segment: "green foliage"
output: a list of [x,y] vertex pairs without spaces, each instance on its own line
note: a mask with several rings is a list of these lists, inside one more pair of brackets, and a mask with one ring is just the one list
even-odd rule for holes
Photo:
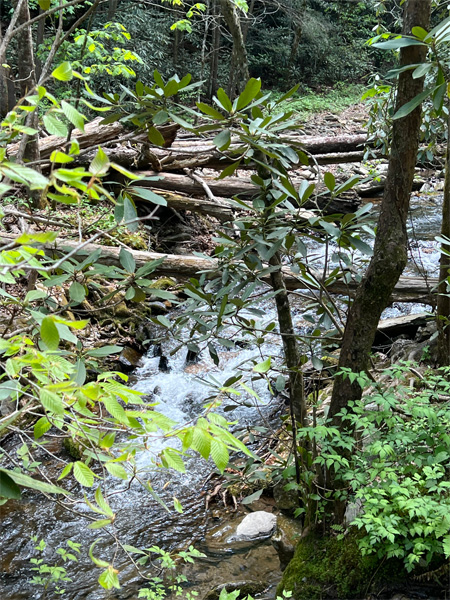
[[[44,597],[50,591],[56,595],[65,595],[65,590],[63,586],[65,582],[71,582],[72,580],[64,563],[78,562],[77,554],[80,554],[81,544],[76,543],[69,539],[65,543],[68,549],[62,547],[57,548],[55,553],[56,555],[54,564],[48,564],[44,558],[31,558],[30,563],[34,565],[31,570],[38,573],[30,580],[32,584],[43,588]],[[43,539],[33,548],[43,556],[46,549],[47,545]],[[32,541],[37,543],[37,538],[33,536]]]

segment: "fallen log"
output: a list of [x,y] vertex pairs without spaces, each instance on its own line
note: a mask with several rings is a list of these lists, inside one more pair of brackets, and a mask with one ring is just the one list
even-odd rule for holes
[[[205,190],[201,184],[188,176],[170,172],[137,171],[136,175],[143,178],[157,177],[161,179],[150,181],[141,180],[138,186],[148,188],[158,193],[162,190],[180,192],[190,195],[205,196]],[[215,197],[222,199],[238,196],[245,200],[258,194],[259,188],[253,183],[249,177],[229,177],[221,180],[202,174],[201,178]],[[332,200],[325,195],[317,197],[317,202],[310,200],[302,207],[308,210],[318,207],[324,210],[325,214],[330,214],[355,212],[360,204],[356,196],[349,194]],[[293,178],[293,185],[297,188],[304,179],[298,178]]]
[[[219,263],[215,258],[202,258],[191,255],[178,255],[164,254],[145,251],[129,250],[135,259],[137,267],[143,266],[149,262],[164,257],[164,262],[156,269],[155,274],[184,279],[197,276],[201,271],[218,269]],[[390,301],[419,302],[431,305],[435,304],[438,282],[438,278],[406,277],[400,277]],[[61,256],[63,252],[77,250],[73,255],[84,256],[97,250],[101,252],[96,262],[108,265],[120,265],[119,255],[120,248],[105,246],[89,243],[80,243],[60,238],[51,244],[39,245],[50,256]],[[305,282],[301,280],[287,267],[282,267],[286,286],[289,291],[312,289]],[[355,281],[348,283],[338,281],[326,287],[330,293],[342,295],[353,295],[358,285]],[[14,244],[15,236],[0,235],[0,245]],[[269,283],[269,278],[262,278],[265,282]],[[10,266],[0,264],[0,268],[4,266]]]
[[398,336],[404,334],[408,335],[409,338],[413,339],[420,327],[426,325],[426,323],[434,318],[428,313],[424,313],[419,313],[390,318],[381,320],[379,323],[374,342],[373,347],[381,347],[392,344],[393,340]]
[[[72,132],[71,140],[77,139],[81,151],[85,150],[92,149],[92,153],[82,152],[77,157],[76,163],[85,164],[91,160],[95,155],[99,145],[107,147],[111,142],[120,145],[131,139],[135,143],[141,143],[148,142],[147,134],[144,132],[127,131],[120,122],[117,122],[106,125],[99,125],[103,117],[99,117],[91,122],[86,124],[83,132],[77,129]],[[53,151],[58,150],[62,150],[72,142],[67,142],[66,138],[54,135],[50,135],[39,139],[39,149],[41,159],[49,159]],[[176,133],[179,128],[179,124],[172,124],[157,128],[163,136],[165,140],[165,147],[171,146],[176,136]],[[13,158],[17,154],[19,147],[19,143],[7,145],[7,153],[9,158]]]
[[[230,221],[233,217],[233,211],[226,199],[216,198],[215,201],[208,200],[201,198],[194,198],[177,194],[163,190],[159,190],[157,194],[166,199],[168,206],[177,210],[188,210],[196,213],[208,215],[214,217],[222,222]],[[140,198],[138,202],[143,202]]]

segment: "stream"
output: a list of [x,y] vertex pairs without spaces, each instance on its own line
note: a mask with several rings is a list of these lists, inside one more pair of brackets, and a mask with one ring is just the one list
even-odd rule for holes
[[[154,457],[166,442],[157,438],[151,452],[143,452],[136,457],[139,468],[146,471],[154,489],[171,508],[173,495],[182,503],[184,513],[168,512],[141,487],[111,478],[108,482],[109,490],[118,493],[111,496],[110,503],[116,515],[115,532],[124,543],[145,549],[156,544],[166,550],[185,549],[191,544],[206,555],[186,571],[191,588],[199,591],[199,599],[218,584],[236,581],[262,581],[268,586],[264,597],[273,598],[281,573],[278,556],[270,540],[236,545],[227,541],[229,533],[248,511],[242,505],[236,512],[232,506],[219,511],[214,506],[205,509],[205,485],[213,465],[200,458],[188,459],[186,474],[159,469],[154,464]],[[73,600],[92,600],[137,598],[137,591],[146,584],[120,551],[114,564],[120,572],[121,590],[104,591],[96,582],[101,570],[95,567],[87,555],[88,546],[99,537],[95,554],[112,560],[115,549],[114,541],[102,530],[89,530],[79,515],[70,513],[32,491],[24,491],[21,501],[10,501],[0,508],[2,521],[0,537],[1,544],[0,587],[2,600],[36,600],[43,597],[41,589],[31,583],[30,558],[37,556],[31,536],[44,539],[48,545],[43,557],[52,565],[55,559],[54,551],[70,539],[83,544],[79,562],[67,564],[67,571],[72,580],[65,585],[66,593],[61,597]],[[162,354],[168,357],[170,372],[159,371],[159,358],[151,347],[140,368],[133,373],[131,385],[159,404],[156,409],[181,424],[200,415],[211,389],[198,378],[212,377],[223,383],[241,363],[253,357],[259,361],[270,355],[276,361],[282,353],[277,336],[273,335],[263,348],[263,355],[257,347],[221,352],[219,369],[204,352],[197,364],[186,366],[186,348],[170,356],[175,343],[168,341],[163,343]],[[415,240],[411,245],[412,259],[407,268],[407,274],[416,274],[419,268],[431,276],[437,274],[439,257],[434,236],[439,233],[442,199],[438,196],[413,196],[411,206],[412,224]],[[250,395],[241,399],[247,406],[238,406],[231,412],[225,411],[227,399],[219,409],[229,420],[238,421],[240,429],[269,422],[274,426],[283,408],[281,399],[272,396],[265,385],[255,382],[259,401]],[[398,303],[384,312],[384,317],[426,310],[424,306]],[[268,322],[275,319],[275,310],[271,301],[261,304]],[[277,511],[270,500],[260,500],[252,509]],[[301,303],[294,302],[294,320],[299,326],[303,324]],[[39,459],[51,474],[54,460],[44,453],[39,453]],[[48,450],[60,451],[60,440],[49,437]],[[17,448],[21,441],[7,441],[10,450]],[[80,514],[88,510],[83,502],[75,507]],[[143,570],[147,575],[152,572],[147,566]]]

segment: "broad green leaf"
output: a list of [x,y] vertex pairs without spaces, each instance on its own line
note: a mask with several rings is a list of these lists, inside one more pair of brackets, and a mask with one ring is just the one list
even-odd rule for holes
[[250,504],[255,501],[259,499],[262,494],[263,490],[264,489],[261,489],[244,498],[241,502],[243,504]]
[[34,431],[34,439],[38,439],[44,435],[51,427],[52,426],[50,422],[48,421],[47,417],[43,416],[35,423],[33,431]]
[[263,373],[261,374],[268,372],[271,366],[271,357],[268,357],[267,359],[260,363],[259,363],[253,367],[253,371],[257,373]]
[[217,467],[222,474],[229,463],[229,454],[226,445],[221,441],[216,439],[212,439],[211,444],[211,457]]
[[179,453],[175,450],[171,448],[168,448],[163,450],[161,454],[161,458],[164,466],[175,469],[177,471],[183,473],[186,471],[183,459]]
[[149,189],[135,186],[129,189],[130,193],[139,198],[146,200],[155,204],[163,206],[167,206],[167,200],[162,196],[155,193]]
[[93,551],[96,544],[98,543],[99,539],[96,539],[91,545],[89,549],[89,556],[94,564],[99,567],[109,567],[109,563],[103,560],[97,558],[93,555]]
[[73,465],[74,464],[73,462],[69,462],[64,468],[61,473],[59,477],[58,476],[58,481],[64,478],[72,471]]
[[102,400],[106,409],[114,418],[118,420],[122,423],[127,424],[128,422],[124,408],[122,406],[114,396],[106,397]]
[[227,129],[222,131],[217,135],[213,138],[213,143],[219,150],[224,151],[230,146],[231,140],[231,136],[230,131]]
[[9,475],[4,471],[0,470],[0,497],[11,499],[20,499],[21,495],[21,492],[19,487]]
[[80,461],[75,461],[73,469],[73,473],[75,478],[82,486],[87,487],[92,487],[94,482],[94,474],[91,470],[87,465]]
[[98,505],[104,512],[108,517],[113,518],[114,514],[111,508],[103,496],[102,492],[100,487],[98,487],[95,493],[95,499]]
[[65,115],[70,122],[78,129],[84,133],[84,128],[85,118],[75,107],[68,103],[63,100],[61,103],[61,107]]
[[55,150],[50,156],[50,161],[54,163],[68,163],[74,161],[73,157],[72,157],[68,155],[63,152]]
[[89,524],[88,527],[90,529],[95,529],[102,528],[110,524],[111,524],[111,519],[99,519],[101,520],[97,520]]
[[62,398],[56,393],[51,390],[42,387],[39,391],[40,400],[42,404],[48,411],[57,415],[61,415],[64,414],[64,406]]
[[120,589],[120,585],[118,577],[118,571],[114,569],[113,565],[108,565],[108,568],[99,576],[98,581],[103,588],[109,590],[113,588]]
[[60,337],[58,330],[53,320],[49,317],[44,317],[41,324],[40,331],[41,338],[44,343],[50,351],[54,351],[58,348]]
[[74,302],[79,303],[83,302],[86,296],[86,291],[85,286],[76,281],[73,281],[69,289],[69,293],[70,299]]
[[378,42],[373,44],[372,47],[374,47],[385,50],[395,49],[399,49],[404,47],[413,46],[427,46],[423,42],[419,40],[414,38],[402,37],[397,38],[393,39],[383,42]]
[[42,11],[46,11],[49,10],[51,2],[51,0],[38,0],[39,6],[42,10]]
[[127,272],[131,274],[135,272],[136,267],[136,263],[134,258],[132,254],[122,246],[119,255],[119,259],[122,266]]
[[191,447],[195,450],[206,460],[209,458],[210,453],[211,441],[211,437],[207,431],[201,427],[196,426],[193,431],[193,435]]
[[157,146],[163,147],[165,143],[165,141],[164,137],[161,133],[157,128],[153,126],[149,128],[148,133],[148,138],[151,143]]
[[52,113],[47,113],[49,114],[44,115],[43,120],[44,125],[46,129],[49,134],[54,135],[61,137],[67,137],[68,133],[67,125],[61,121]]
[[237,100],[236,109],[239,111],[246,107],[247,105],[251,103],[260,91],[261,87],[261,80],[259,79],[251,78],[247,83],[243,91],[239,96]]
[[230,176],[239,168],[241,162],[240,160],[236,162],[235,162],[230,165],[227,166],[220,174],[218,178],[219,179],[223,179]]
[[65,61],[56,68],[52,73],[52,77],[58,80],[63,81],[70,81],[73,77],[73,73],[71,65],[69,62]]
[[112,476],[123,480],[127,480],[128,476],[127,472],[123,466],[117,463],[112,462],[108,462],[104,464],[106,465],[105,466],[108,471]]
[[108,356],[112,354],[115,354],[122,351],[123,347],[114,345],[107,345],[99,348],[95,348],[87,351],[86,354],[93,357],[103,357]]
[[427,89],[418,95],[410,101],[404,105],[394,114],[393,119],[397,119],[405,117],[409,114],[415,109],[428,97],[433,93],[434,89]]
[[231,114],[233,105],[230,99],[226,93],[223,89],[224,88],[219,88],[217,91],[217,98],[218,104],[222,106],[224,110]]
[[0,467],[0,472],[6,473],[15,483],[21,487],[25,487],[39,491],[49,493],[56,493],[69,494],[68,491],[61,488],[45,482],[40,481],[22,473],[19,473],[15,471],[11,471],[1,468]]
[[324,182],[328,190],[331,192],[335,189],[336,183],[334,175],[330,172],[325,172],[324,177]]
[[137,212],[134,203],[130,200],[128,196],[125,196],[123,203],[123,216],[124,220],[127,224],[127,228],[132,232],[136,231],[138,228],[138,221],[134,222],[137,218]]
[[105,175],[108,171],[110,165],[108,156],[106,154],[100,146],[95,157],[91,163],[89,167],[89,172],[96,176]]
[[216,120],[224,120],[225,118],[218,110],[209,105],[202,102],[197,102],[197,106],[201,112],[211,117]]

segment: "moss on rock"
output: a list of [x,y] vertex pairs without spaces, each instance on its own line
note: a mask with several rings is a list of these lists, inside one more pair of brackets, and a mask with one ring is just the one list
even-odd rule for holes
[[335,537],[320,537],[317,533],[311,532],[304,537],[300,539],[293,558],[285,570],[277,591],[277,595],[282,595],[283,590],[292,591],[294,600],[310,600],[332,598],[349,599],[366,597],[370,587],[378,581],[389,577],[389,572],[399,580],[399,571],[397,561],[394,569],[391,561],[386,561],[380,568],[380,562],[375,555],[362,556],[358,544],[359,531],[347,534],[342,540]]

